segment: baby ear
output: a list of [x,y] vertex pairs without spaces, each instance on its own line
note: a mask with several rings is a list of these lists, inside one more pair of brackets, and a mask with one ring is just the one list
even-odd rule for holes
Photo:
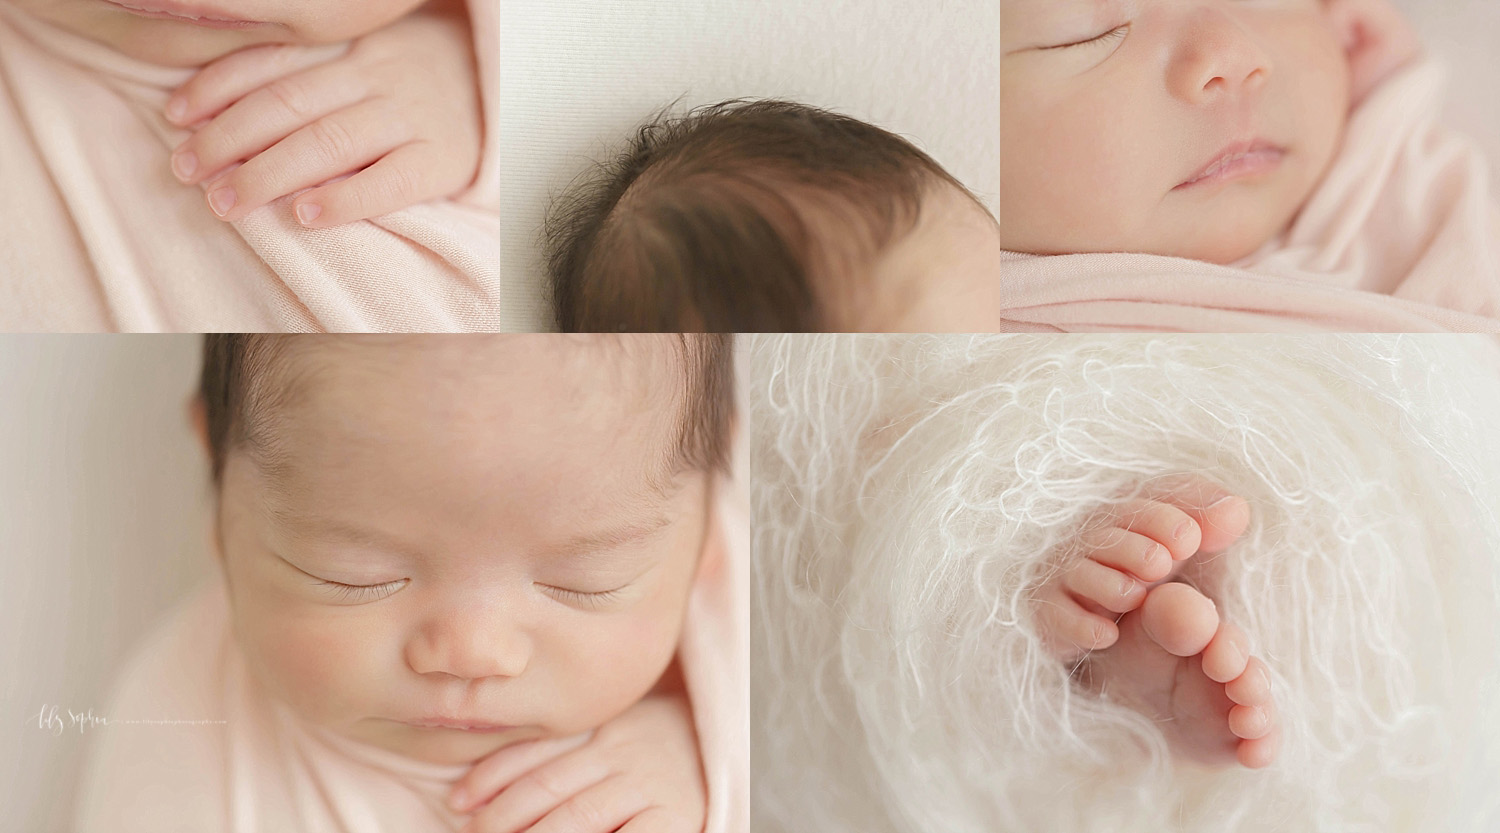
[[1387,0],[1325,0],[1325,13],[1344,50],[1350,71],[1350,109],[1356,107],[1377,87],[1398,69],[1415,59],[1421,52],[1421,45],[1414,29],[1398,9]]
[[209,439],[206,404],[200,395],[194,394],[187,403],[187,412],[189,423],[206,457],[211,456],[211,445]]

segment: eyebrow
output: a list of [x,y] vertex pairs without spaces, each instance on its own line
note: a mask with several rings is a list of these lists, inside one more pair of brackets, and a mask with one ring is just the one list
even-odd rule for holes
[[577,536],[543,551],[545,558],[572,561],[585,561],[597,560],[603,555],[634,546],[649,543],[660,537],[673,521],[664,514],[656,514],[638,521],[628,522],[619,526]]
[[[655,513],[640,519],[576,536],[536,551],[546,560],[581,562],[597,561],[618,550],[649,543],[660,536],[673,522],[666,514]],[[420,550],[374,529],[347,524],[333,519],[312,515],[300,515],[284,510],[272,509],[271,513],[278,522],[291,528],[298,537],[317,541],[345,543],[385,550],[413,560],[423,557]]]

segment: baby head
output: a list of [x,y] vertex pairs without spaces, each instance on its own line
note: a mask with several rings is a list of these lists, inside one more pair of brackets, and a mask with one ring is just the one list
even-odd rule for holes
[[680,118],[660,117],[640,129],[624,153],[556,205],[547,222],[548,267],[558,327],[566,331],[797,331],[839,329],[897,329],[933,297],[945,297],[990,283],[998,273],[999,247],[994,219],[955,178],[907,140],[859,120],[795,103],[779,101],[733,101],[697,109]]
[[191,0],[9,0],[20,7],[69,30],[112,47],[132,57],[169,66],[198,66],[247,47],[265,44],[291,44],[312,45],[339,42],[375,31],[408,13],[428,0]]
[[1028,253],[1141,252],[1228,263],[1253,253],[1290,224],[1330,165],[1341,140],[1354,86],[1347,51],[1357,42],[1369,3],[1353,0],[1002,0],[1001,237],[1004,248]]
[[733,415],[730,342],[721,336],[222,336],[208,336],[196,421],[209,449],[217,490],[217,533],[237,641],[256,683],[309,724],[358,741],[435,763],[467,763],[520,740],[573,735],[608,722],[653,689],[673,660],[700,554],[716,559],[710,504],[714,474],[724,468]]

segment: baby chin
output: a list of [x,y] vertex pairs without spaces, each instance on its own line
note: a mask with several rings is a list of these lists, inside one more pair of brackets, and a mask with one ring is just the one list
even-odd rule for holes
[[1183,223],[1173,233],[1158,237],[1159,245],[1145,251],[1224,265],[1232,264],[1252,255],[1289,228],[1312,190],[1300,186],[1289,170],[1285,181],[1271,175],[1259,181],[1242,181],[1220,186],[1216,193],[1204,195],[1191,193],[1176,195],[1182,198],[1177,208],[1184,216]]

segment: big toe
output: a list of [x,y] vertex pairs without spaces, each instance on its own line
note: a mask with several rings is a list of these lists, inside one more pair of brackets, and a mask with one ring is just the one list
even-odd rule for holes
[[1179,582],[1170,582],[1156,587],[1149,592],[1141,607],[1141,622],[1146,634],[1164,650],[1176,656],[1187,657],[1199,654],[1208,646],[1219,626],[1219,617],[1213,602],[1194,588]]

